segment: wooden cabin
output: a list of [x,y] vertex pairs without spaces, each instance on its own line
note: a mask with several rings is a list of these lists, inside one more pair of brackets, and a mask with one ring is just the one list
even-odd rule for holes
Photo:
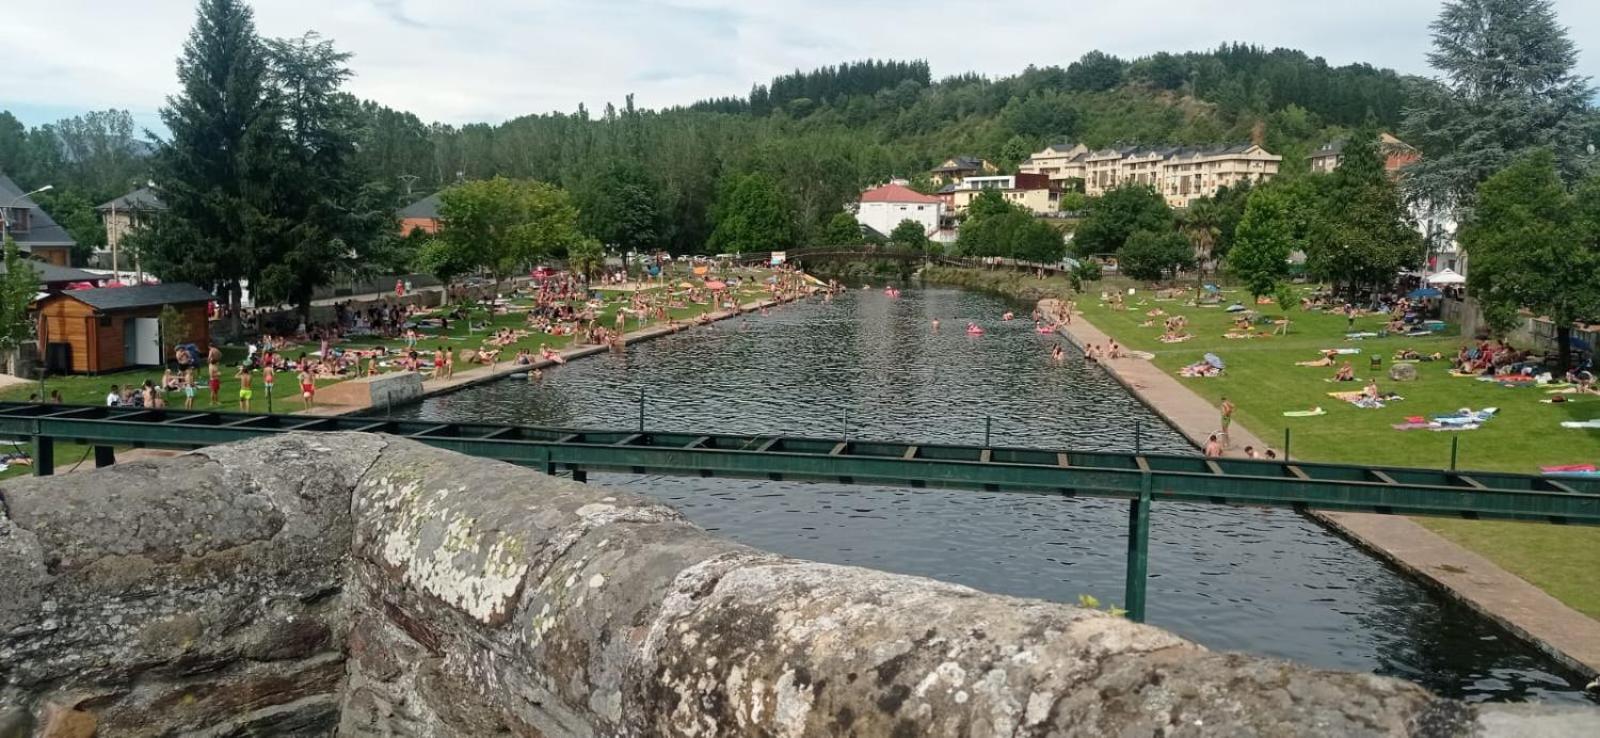
[[203,353],[209,349],[208,303],[214,299],[210,293],[192,284],[166,284],[63,291],[40,298],[36,305],[39,316],[39,348],[50,373],[82,373],[95,374],[118,371],[132,367],[163,365],[169,357],[163,355],[159,316],[164,306],[173,305],[185,318],[187,335],[165,344],[196,343]]

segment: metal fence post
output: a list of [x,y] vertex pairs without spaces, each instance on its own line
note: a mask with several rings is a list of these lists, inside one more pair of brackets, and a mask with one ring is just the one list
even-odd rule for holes
[[1284,430],[1283,459],[1284,462],[1288,462],[1290,458],[1291,432],[1290,428],[1286,427]]
[[1453,435],[1451,439],[1450,470],[1455,472],[1457,469],[1458,447],[1459,435]]
[[1146,593],[1148,574],[1148,551],[1150,527],[1150,512],[1152,481],[1150,473],[1145,471],[1141,479],[1141,489],[1138,496],[1130,501],[1126,565],[1125,604],[1128,618],[1135,622],[1144,622],[1146,613]]
[[1142,420],[1136,420],[1135,431],[1135,455],[1142,455]]
[[992,416],[986,416],[985,420],[985,424],[984,447],[987,448],[991,446],[992,420]]
[[645,390],[642,387],[639,392],[638,427],[638,432],[642,434],[645,428],[646,398]]

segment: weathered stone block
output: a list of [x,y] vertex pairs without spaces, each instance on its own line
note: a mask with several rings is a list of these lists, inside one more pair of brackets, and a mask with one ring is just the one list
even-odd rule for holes
[[60,479],[0,482],[0,738],[52,735],[375,736],[1193,736],[1600,735],[1600,719],[1592,708],[1477,707],[1435,697],[1413,684],[1368,675],[1315,671],[1276,660],[1211,652],[1164,631],[1076,607],[1001,597],[924,579],[788,559],[717,539],[649,500],[375,435],[289,435]]
[[415,372],[392,372],[371,377],[364,377],[347,380],[318,390],[316,399],[319,404],[356,408],[383,407],[405,403],[421,397],[423,390],[423,376]]

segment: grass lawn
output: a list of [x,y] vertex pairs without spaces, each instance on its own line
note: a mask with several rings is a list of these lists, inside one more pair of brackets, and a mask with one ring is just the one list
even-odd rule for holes
[[[1179,378],[1183,384],[1214,403],[1227,396],[1236,404],[1236,419],[1274,447],[1282,444],[1284,428],[1290,429],[1294,459],[1391,466],[1448,467],[1452,436],[1459,439],[1458,468],[1538,474],[1541,465],[1600,462],[1600,431],[1561,429],[1560,421],[1600,418],[1600,396],[1561,405],[1542,404],[1550,396],[1535,388],[1505,388],[1496,384],[1448,376],[1448,362],[1418,363],[1418,380],[1401,384],[1387,379],[1393,353],[1403,348],[1452,356],[1464,339],[1454,335],[1423,338],[1391,337],[1346,342],[1346,319],[1341,316],[1292,309],[1290,335],[1255,339],[1224,339],[1232,320],[1221,308],[1184,307],[1181,301],[1157,302],[1143,284],[1131,299],[1125,295],[1130,283],[1107,280],[1076,296],[1077,307],[1089,321],[1125,346],[1155,354],[1154,364],[1173,374],[1212,351],[1226,361],[1226,373],[1214,378]],[[1600,528],[1554,526],[1536,523],[1417,518],[1418,523],[1488,558],[1591,617],[1600,616]],[[1328,383],[1335,368],[1296,367],[1296,361],[1317,359],[1320,348],[1362,348],[1362,355],[1350,357],[1358,378],[1369,378],[1369,356],[1382,356],[1379,390],[1399,393],[1406,398],[1381,409],[1362,409],[1327,396],[1326,392],[1361,389],[1362,383]],[[1396,431],[1390,427],[1408,416],[1445,413],[1461,408],[1499,407],[1499,415],[1477,430],[1464,432]],[[1155,318],[1154,327],[1141,327],[1147,311],[1156,308],[1189,318],[1189,342],[1161,344],[1163,317]],[[1099,301],[1099,292],[1121,288],[1129,309],[1117,312]],[[1386,320],[1376,317],[1357,317],[1356,330],[1377,332]],[[1325,408],[1326,416],[1285,418],[1283,411]],[[1255,308],[1271,318],[1282,314],[1273,304]],[[1224,296],[1249,304],[1249,294],[1235,291]]]
[[[487,310],[471,310],[470,321],[452,321],[450,330],[423,329],[417,349],[429,353],[442,343],[458,354],[465,349],[479,347],[489,335],[499,328],[526,329],[525,313],[519,312],[491,316]],[[112,385],[142,385],[146,380],[160,382],[163,373],[161,367],[146,367],[95,376],[78,375],[50,377],[45,380],[44,393],[60,390],[66,404],[101,405]],[[196,410],[238,410],[239,380],[233,375],[248,353],[244,346],[224,346],[219,403],[210,403],[204,367],[197,374]],[[533,334],[501,349],[501,365],[513,360],[518,350],[525,348],[536,353],[542,343],[557,351],[569,346],[575,337]],[[279,377],[272,410],[283,414],[303,409],[293,373]],[[767,271],[740,272],[747,282],[734,294],[740,305],[768,296],[763,280]],[[596,318],[601,326],[612,328],[617,309],[627,305],[631,290],[602,289],[607,303]],[[71,466],[87,453],[91,447],[58,442],[55,453],[58,470]],[[38,382],[0,389],[0,401],[24,401],[40,393]],[[404,341],[363,337],[337,344],[345,348],[369,348],[383,345],[395,350],[404,349]],[[668,309],[670,317],[684,323],[717,308],[713,306],[689,303],[685,307]],[[258,373],[250,410],[264,413],[268,408],[267,398]],[[13,466],[0,472],[0,479],[32,473],[31,467]],[[182,409],[183,396],[177,392],[168,396],[169,408]],[[316,351],[318,346],[311,344],[285,352],[292,360],[301,350]],[[685,278],[697,284],[699,279],[678,274],[669,282],[676,288]],[[632,331],[642,326],[631,317],[625,330]],[[475,367],[457,360],[458,373]],[[338,381],[320,380],[317,385],[324,388]],[[12,448],[0,442],[0,453],[9,452]],[[645,291],[658,294],[666,288],[656,287]],[[532,305],[532,300],[523,299],[513,304]],[[16,448],[26,451],[32,447],[24,444]],[[653,319],[645,325],[657,324]]]

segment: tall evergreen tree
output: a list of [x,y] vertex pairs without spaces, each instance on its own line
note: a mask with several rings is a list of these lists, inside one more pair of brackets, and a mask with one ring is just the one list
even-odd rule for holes
[[1557,169],[1568,182],[1575,182],[1593,168],[1594,158],[1588,149],[1595,133],[1594,92],[1587,78],[1575,73],[1578,50],[1557,18],[1550,0],[1451,0],[1432,25],[1434,48],[1428,61],[1443,77],[1419,84],[1405,113],[1404,137],[1423,151],[1423,159],[1407,168],[1408,195],[1437,208],[1472,207],[1479,184],[1534,148],[1549,148],[1554,154]]
[[154,164],[157,188],[168,209],[144,246],[146,263],[164,277],[222,289],[237,316],[242,281],[256,281],[272,250],[273,230],[279,225],[268,210],[279,173],[279,109],[268,79],[267,55],[255,31],[252,12],[241,0],[200,0],[197,19],[177,64],[181,93],[168,99],[160,114],[172,138],[161,143]]

